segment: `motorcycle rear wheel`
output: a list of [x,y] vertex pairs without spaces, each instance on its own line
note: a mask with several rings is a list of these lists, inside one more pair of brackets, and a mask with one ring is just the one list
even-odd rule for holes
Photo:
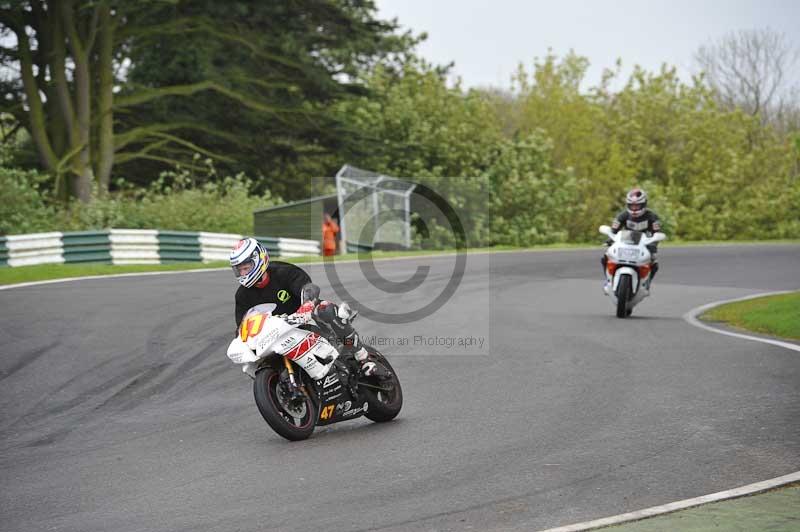
[[291,441],[297,441],[306,439],[313,433],[318,415],[317,409],[313,401],[306,396],[304,404],[297,408],[291,410],[286,399],[284,385],[281,381],[279,373],[273,368],[265,368],[256,373],[254,384],[254,398],[259,411],[266,422],[277,434]]
[[375,351],[370,350],[370,360],[383,366],[391,373],[391,378],[387,380],[369,379],[366,383],[383,388],[390,388],[387,390],[378,390],[374,388],[364,387],[362,392],[369,406],[368,411],[363,415],[374,422],[386,422],[395,418],[399,413],[402,408],[403,400],[402,388],[396,373],[388,361],[382,355]]

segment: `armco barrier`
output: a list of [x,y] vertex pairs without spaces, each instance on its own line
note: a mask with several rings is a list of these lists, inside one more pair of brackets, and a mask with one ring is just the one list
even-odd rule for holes
[[135,230],[111,229],[109,236],[111,243],[111,255],[113,264],[155,264],[160,263],[158,235],[158,230]]
[[63,233],[61,238],[63,247],[64,263],[100,262],[109,263],[112,261],[111,250],[111,242],[109,238],[109,231],[99,231],[91,232],[81,232]]
[[[117,229],[64,233],[56,232],[0,237],[0,266],[21,266],[34,264],[95,262],[119,264],[155,264],[167,262],[203,262],[227,260],[230,251],[242,235],[199,232]],[[320,254],[319,242],[306,240],[265,237],[256,237],[264,244],[272,256],[285,257]]]
[[50,263],[64,263],[63,248],[61,242],[61,233],[55,232],[26,235],[14,235],[5,237],[5,245],[7,249],[8,256],[7,265],[12,266],[21,266]]
[[228,260],[230,251],[241,238],[241,235],[233,234],[210,233],[200,232],[198,238],[200,246],[201,257],[204,262],[213,261]]
[[159,256],[162,261],[184,261],[199,262],[203,260],[199,238],[199,233],[172,231],[159,231],[157,236],[159,249]]
[[8,262],[8,249],[6,243],[6,237],[0,237],[0,266],[5,266]]

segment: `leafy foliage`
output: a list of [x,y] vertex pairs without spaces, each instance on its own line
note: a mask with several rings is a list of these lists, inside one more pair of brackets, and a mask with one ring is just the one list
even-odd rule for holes
[[[398,33],[396,22],[377,20],[373,1],[333,1],[257,2],[244,0],[176,2],[154,10],[147,16],[154,30],[140,33],[131,42],[129,82],[120,96],[149,87],[188,86],[210,81],[220,88],[185,96],[169,96],[148,102],[123,118],[125,127],[134,130],[151,127],[154,123],[193,124],[181,132],[182,138],[191,143],[170,156],[188,163],[199,145],[227,172],[261,176],[260,188],[295,200],[316,193],[308,176],[331,175],[338,165],[332,154],[344,155],[357,148],[360,139],[329,111],[335,103],[364,93],[364,86],[354,81],[379,60],[384,68],[393,69],[420,39],[408,33]],[[157,131],[138,142],[140,150],[163,140]],[[122,167],[130,175],[143,164],[138,160]],[[165,165],[156,159],[144,167],[159,169]]]
[[573,205],[577,194],[576,181],[572,170],[559,170],[553,167],[551,161],[552,143],[538,131],[518,140],[502,142],[500,153],[489,171],[492,186],[491,221],[492,244],[526,246],[568,241],[569,218],[574,214],[566,206]]
[[0,2],[0,65],[4,66],[0,84],[4,96],[0,109],[29,131],[41,168],[52,175],[51,185],[65,201],[68,194],[88,203],[93,187],[105,194],[113,181],[111,174],[132,176],[142,186],[175,163],[191,165],[194,152],[212,157],[231,174],[242,172],[265,177],[260,189],[289,194],[308,192],[285,179],[286,170],[320,168],[330,154],[347,150],[347,138],[329,112],[331,103],[364,91],[354,79],[379,61],[388,68],[403,61],[420,37],[398,32],[397,22],[378,20],[374,3],[368,0],[227,1],[193,0],[124,2],[120,0],[17,0]]
[[0,234],[16,234],[38,232],[54,229],[54,223],[55,209],[44,200],[40,190],[42,182],[48,178],[33,171],[0,166]]
[[43,231],[99,230],[107,228],[164,229],[249,234],[253,232],[253,210],[281,202],[267,193],[257,195],[252,193],[253,182],[243,175],[227,176],[211,180],[208,175],[216,175],[216,171],[210,161],[205,161],[205,171],[199,175],[185,168],[162,172],[159,178],[146,188],[138,188],[124,182],[117,183],[121,191],[93,199],[88,205],[74,204],[65,206],[37,188],[39,183],[47,177],[34,172],[0,167],[0,234],[18,234]]
[[[721,108],[711,91],[697,78],[690,84],[681,83],[673,69],[664,67],[659,73],[649,73],[637,67],[619,92],[608,89],[617,74],[608,72],[602,84],[585,92],[579,91],[588,62],[571,54],[560,61],[553,54],[536,63],[530,80],[520,68],[518,96],[513,101],[495,99],[495,108],[515,107],[514,134],[540,129],[554,142],[553,165],[563,170],[574,169],[577,195],[569,206],[576,211],[562,225],[572,242],[596,239],[596,226],[607,221],[621,208],[625,190],[637,184],[650,191],[651,207],[664,218],[666,230],[673,237],[684,239],[798,238],[797,198],[800,190],[795,154],[789,139],[738,109]],[[550,188],[552,195],[564,192],[560,186]]]

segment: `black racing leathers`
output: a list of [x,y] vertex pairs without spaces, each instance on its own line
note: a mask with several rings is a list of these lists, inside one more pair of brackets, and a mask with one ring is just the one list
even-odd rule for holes
[[304,285],[311,282],[309,275],[302,269],[292,264],[278,261],[271,261],[268,267],[269,283],[263,288],[254,287],[250,288],[240,286],[235,295],[235,317],[237,328],[240,324],[246,312],[253,306],[265,303],[273,303],[277,305],[274,314],[293,314],[302,303],[301,298],[301,292]]
[[661,230],[661,223],[657,214],[649,209],[641,216],[635,219],[631,217],[630,213],[626,209],[619,213],[614,220],[611,227],[613,233],[617,233],[621,229],[644,232],[652,234]]

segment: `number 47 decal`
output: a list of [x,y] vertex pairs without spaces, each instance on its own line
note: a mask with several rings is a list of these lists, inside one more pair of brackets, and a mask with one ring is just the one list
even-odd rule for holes
[[320,418],[321,419],[326,420],[332,417],[334,410],[335,405],[333,404],[329,404],[331,405],[324,406],[321,411]]

